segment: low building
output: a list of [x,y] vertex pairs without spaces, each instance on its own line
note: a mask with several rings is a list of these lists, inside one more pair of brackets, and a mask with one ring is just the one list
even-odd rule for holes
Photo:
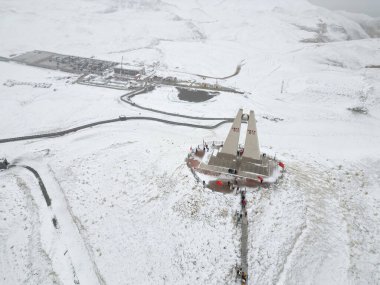
[[114,67],[114,71],[115,75],[128,76],[134,76],[141,75],[145,75],[145,68],[136,66],[124,65],[119,64]]

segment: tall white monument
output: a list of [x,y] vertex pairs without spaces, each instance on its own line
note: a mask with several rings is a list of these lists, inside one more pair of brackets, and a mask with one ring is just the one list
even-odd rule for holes
[[244,148],[244,152],[242,156],[242,161],[246,160],[259,161],[261,160],[260,153],[259,143],[257,131],[255,115],[254,111],[251,110],[249,115],[247,133],[246,131],[246,136]]
[[242,119],[243,113],[243,109],[239,109],[239,110],[235,118],[231,128],[224,144],[221,151],[220,150],[219,154],[236,156],[237,151],[239,142],[241,126]]
[[247,117],[247,115],[243,114],[243,110],[240,108],[234,120],[228,135],[222,148],[216,155],[211,155],[208,165],[215,167],[219,167],[221,172],[225,168],[234,170],[235,174],[244,176],[253,174],[268,175],[269,171],[267,160],[261,155],[260,150],[257,129],[255,115],[254,111],[251,110],[248,117],[248,125],[246,135],[243,155],[240,157],[238,153],[239,140],[241,127],[242,119]]
[[237,169],[237,158],[236,160],[238,146],[239,142],[242,118],[243,114],[243,109],[239,109],[239,110],[234,120],[228,135],[221,150],[217,154],[216,156],[211,156],[209,163],[211,165],[219,166],[233,169]]

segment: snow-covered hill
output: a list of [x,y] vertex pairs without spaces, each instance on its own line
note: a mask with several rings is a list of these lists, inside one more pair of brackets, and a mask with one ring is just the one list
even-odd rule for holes
[[[186,73],[223,77],[232,74],[239,63],[245,62],[239,74],[217,83],[242,89],[246,94],[222,93],[209,101],[194,103],[178,100],[174,89],[163,87],[135,98],[138,104],[171,112],[203,117],[233,117],[239,107],[255,110],[260,142],[262,150],[285,161],[288,169],[281,181],[270,189],[248,192],[249,246],[249,284],[379,284],[380,280],[380,167],[380,69],[364,68],[368,65],[380,65],[380,20],[362,15],[330,11],[301,0],[204,1],[114,0],[19,1],[3,0],[0,9],[0,56],[9,56],[32,50],[43,50],[103,59],[156,66],[161,73],[190,76]],[[39,172],[52,199],[52,207],[47,208],[36,178],[24,169],[14,168],[0,172],[0,284],[90,284],[235,284],[234,270],[240,255],[240,233],[232,217],[239,206],[237,196],[214,193],[197,184],[184,162],[189,147],[207,140],[223,140],[230,126],[225,125],[213,130],[203,130],[143,121],[128,121],[84,130],[62,137],[0,144],[0,155],[18,164],[30,165]],[[118,117],[121,113],[130,116],[150,116],[184,122],[208,124],[195,119],[175,118],[138,109],[122,102],[119,97],[125,92],[73,84],[77,77],[64,73],[0,61],[0,139],[65,129],[94,121]],[[49,88],[33,88],[33,82],[46,83]],[[58,230],[53,227],[52,217],[59,220]],[[29,82],[10,86],[7,82]],[[366,110],[366,115],[351,110]]]

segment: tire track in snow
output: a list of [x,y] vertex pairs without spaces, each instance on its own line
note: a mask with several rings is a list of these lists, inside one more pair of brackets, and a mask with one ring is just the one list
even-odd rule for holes
[[337,187],[339,190],[340,206],[347,224],[347,234],[349,237],[349,248],[350,260],[348,274],[351,282],[357,284],[377,284],[380,279],[379,263],[380,253],[380,219],[377,217],[380,209],[380,197],[377,193],[379,188],[380,169],[378,160],[367,160],[352,165],[336,167],[330,170],[333,173]]
[[85,233],[85,228],[82,224],[79,218],[74,214],[67,197],[61,186],[59,181],[57,179],[55,173],[49,165],[49,171],[52,175],[52,178],[57,185],[58,190],[60,191],[63,197],[65,203],[65,207],[67,210],[79,234],[81,238],[87,252],[88,256],[90,260],[95,274],[100,285],[105,285],[107,284],[98,267],[95,261],[94,254],[91,246],[88,241],[88,239]]
[[328,283],[339,284],[347,284],[347,274],[349,266],[349,236],[347,232],[347,224],[343,210],[340,206],[339,195],[332,183],[331,171],[321,165],[295,164],[288,163],[286,177],[279,184],[274,185],[273,191],[263,191],[254,193],[252,217],[250,221],[250,251],[249,264],[250,280],[255,284],[324,284]]
[[274,184],[271,191],[262,190],[253,192],[253,196],[249,203],[253,205],[249,221],[250,225],[249,276],[253,284],[276,284],[284,267],[286,256],[292,252],[288,249],[296,246],[297,234],[302,226],[302,220],[304,209],[302,199],[302,194],[298,191],[288,188],[292,181],[287,173],[285,179],[281,179],[278,183]]
[[[22,225],[24,231],[29,230],[25,234],[27,237],[27,246],[24,250],[18,235],[16,240],[12,240],[13,245],[8,250],[13,253],[13,257],[15,257],[13,251],[16,250],[22,255],[17,258],[23,258],[22,262],[18,260],[14,263],[8,257],[7,251],[3,251],[0,259],[0,263],[3,263],[2,259],[5,258],[6,262],[3,267],[10,271],[1,278],[7,280],[7,284],[19,284],[22,280],[24,284],[63,284],[53,269],[52,260],[42,246],[41,239],[41,226],[40,215],[38,211],[38,206],[36,201],[33,197],[31,188],[28,186],[26,181],[19,175],[15,173],[8,172],[10,176],[15,177],[18,188],[22,194],[22,198],[25,207],[17,203],[17,208],[21,207],[20,212],[24,207],[27,215],[23,220],[24,224],[13,225],[17,228],[21,228]],[[20,263],[26,265],[26,271],[24,268],[25,280],[23,277],[24,275],[17,275],[18,282],[14,279],[10,280],[12,272],[15,268],[20,270]],[[2,249],[5,249],[5,243],[3,248],[1,245]]]
[[[29,241],[30,245],[28,246],[31,258],[30,264],[33,266],[36,266],[36,259],[40,259],[47,263],[50,270],[49,277],[53,279],[53,284],[62,284],[57,273],[53,270],[52,261],[47,252],[43,248],[41,242],[41,234],[40,230],[41,224],[39,215],[38,210],[38,206],[31,193],[31,189],[25,185],[24,191],[27,198],[28,207],[32,213],[32,217],[33,221],[30,223],[32,228],[32,234]],[[33,279],[36,282],[33,284],[41,284],[40,278],[37,274],[33,273],[28,280],[29,282],[33,283]],[[39,183],[41,187],[41,185],[39,179]]]
[[[301,167],[287,167],[295,177],[295,182],[298,183],[304,195],[306,210],[305,217],[306,221],[294,239],[293,245],[289,248],[278,276],[276,283],[287,284],[309,281],[313,283],[333,282],[336,284],[346,284],[347,280],[343,277],[347,272],[349,264],[349,238],[347,235],[347,226],[345,218],[339,206],[338,196],[336,198],[335,188],[328,182],[331,178],[329,172],[318,169],[308,165],[301,165]],[[335,264],[335,268],[331,269]],[[336,266],[338,262],[339,267]]]
[[[53,174],[54,181],[57,183],[66,203],[65,209],[68,211],[71,218],[79,234],[87,252],[90,262],[99,284],[102,285],[106,285],[106,283],[98,268],[98,267],[94,260],[94,255],[91,247],[84,237],[83,238],[84,233],[83,232],[84,228],[80,221],[73,213],[71,208],[68,203],[68,201],[65,194],[60,187],[59,183],[56,179],[54,173],[50,167],[49,171]],[[32,172],[32,173],[37,179],[47,205],[53,212],[51,200],[46,188],[39,173],[33,168],[29,166],[25,165],[10,165],[9,168],[21,167],[26,169]],[[74,283],[78,285],[80,281],[77,275],[77,271],[73,263],[72,257],[68,256],[67,258],[70,260],[70,264],[74,278]],[[67,244],[74,241],[63,241],[65,247],[71,249]],[[50,259],[41,246],[41,251],[45,253],[46,257]],[[60,233],[61,237],[65,236]],[[53,226],[57,229],[56,225]],[[72,233],[70,236],[74,236]],[[68,250],[66,250],[65,255]]]
[[[307,219],[307,215],[305,215],[306,217],[304,221],[301,226],[297,228],[297,232],[294,237],[287,252],[284,257],[284,261],[280,265],[280,269],[275,279],[274,280],[274,284],[278,284],[281,280],[283,284],[284,272],[285,269],[288,265],[289,260],[291,259],[294,252],[298,247],[302,246],[302,240],[303,236],[306,231],[308,222]],[[288,165],[287,168],[288,172],[293,172],[295,169]],[[299,180],[298,183],[300,183]],[[297,179],[296,182],[297,184]]]
[[295,248],[297,248],[302,241],[301,242],[303,233],[304,235],[305,230],[307,227],[307,223],[303,224],[305,225],[302,225],[299,231],[295,236],[293,243],[291,245],[289,250],[284,259],[284,261],[282,265],[275,281],[275,284],[278,284],[280,280],[284,279],[283,278],[284,270],[287,265],[289,259],[290,259]]

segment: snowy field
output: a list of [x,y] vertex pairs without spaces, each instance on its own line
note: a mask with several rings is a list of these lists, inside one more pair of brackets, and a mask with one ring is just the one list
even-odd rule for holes
[[[231,1],[127,1],[85,0],[47,1],[3,0],[0,9],[0,56],[6,57],[37,49],[61,53],[118,61],[156,66],[160,73],[203,81],[196,74],[223,77],[232,74],[241,60],[245,63],[237,76],[218,81],[220,85],[240,88],[245,94],[221,93],[207,101],[195,103],[178,100],[175,88],[161,87],[132,99],[139,105],[174,113],[203,117],[233,117],[239,108],[255,110],[261,150],[284,161],[287,168],[282,178],[268,190],[249,189],[248,197],[249,243],[249,284],[380,284],[380,69],[367,69],[365,65],[380,65],[380,20],[361,15],[330,11],[310,4],[305,0]],[[0,173],[0,284],[235,284],[235,265],[240,263],[240,231],[232,218],[239,207],[238,196],[215,193],[198,185],[184,162],[189,148],[207,140],[224,140],[230,125],[223,125],[211,131],[146,121],[123,121],[84,130],[61,137],[0,144],[0,155],[15,164],[31,166],[39,172],[53,203],[47,207],[38,182],[30,171],[17,166]],[[119,100],[125,91],[106,89],[75,84],[76,75],[0,61],[0,139],[62,130],[91,122],[126,116],[148,116],[186,123],[210,125],[218,122],[173,117],[138,109]],[[349,111],[356,106],[366,110],[367,114]],[[54,228],[53,217],[59,222]]]

